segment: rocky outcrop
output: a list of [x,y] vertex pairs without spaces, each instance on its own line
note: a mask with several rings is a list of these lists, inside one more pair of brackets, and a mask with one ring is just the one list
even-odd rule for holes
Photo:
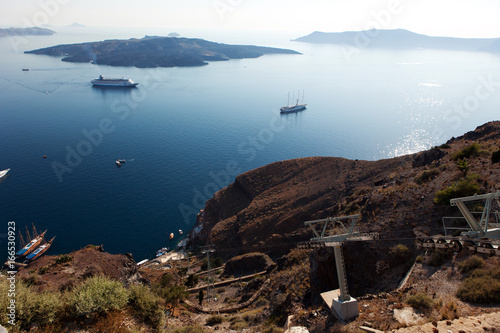
[[414,158],[412,163],[413,167],[419,167],[426,166],[432,163],[433,162],[438,160],[444,157],[445,153],[442,149],[433,148],[431,149],[420,153],[414,154]]
[[70,289],[81,281],[89,277],[99,275],[103,275],[122,282],[127,285],[141,282],[146,282],[138,271],[136,262],[132,258],[131,254],[111,254],[103,251],[102,245],[98,246],[90,245],[80,250],[65,255],[71,258],[67,261],[58,263],[57,259],[61,256],[44,256],[33,262],[26,268],[19,271],[18,277],[23,278],[30,278],[31,272],[44,272],[37,276],[36,283],[40,289],[58,290]]

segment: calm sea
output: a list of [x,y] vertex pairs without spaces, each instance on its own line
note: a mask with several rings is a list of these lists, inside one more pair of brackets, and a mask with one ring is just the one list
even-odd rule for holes
[[[311,156],[336,156],[354,159],[374,160],[416,152],[437,145],[498,117],[500,102],[500,57],[486,53],[425,50],[401,51],[360,49],[348,50],[332,45],[311,45],[289,41],[306,33],[290,33],[202,31],[177,31],[187,37],[199,37],[218,42],[284,47],[299,51],[303,55],[268,55],[260,58],[214,62],[204,67],[143,69],[66,63],[55,57],[30,55],[22,51],[60,44],[168,34],[174,30],[66,28],[54,35],[0,40],[0,170],[11,168],[9,176],[0,183],[0,218],[7,233],[7,221],[15,221],[18,230],[35,224],[39,230],[48,229],[47,236],[57,236],[50,253],[57,254],[79,249],[89,244],[101,244],[111,253],[131,252],[136,260],[153,257],[156,250],[165,246],[173,247],[182,238],[177,230],[189,231],[195,224],[195,214],[216,191],[233,181],[236,174],[280,160]],[[102,89],[92,87],[89,81],[100,74],[113,77],[128,77],[141,84],[135,89]],[[289,91],[291,97],[304,94],[308,109],[300,113],[280,115],[279,108],[287,103]],[[128,161],[118,169],[114,161],[120,157]],[[172,243],[167,238],[171,231],[177,235]]]

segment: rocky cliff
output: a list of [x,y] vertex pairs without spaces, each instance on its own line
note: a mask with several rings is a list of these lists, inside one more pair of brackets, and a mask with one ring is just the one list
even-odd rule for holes
[[446,144],[420,153],[376,161],[362,161],[331,157],[311,157],[277,162],[239,175],[232,184],[216,193],[206,204],[203,215],[198,222],[198,232],[191,235],[191,239],[198,244],[214,243],[220,256],[229,257],[241,253],[257,251],[276,256],[285,253],[298,242],[308,240],[312,234],[304,225],[304,221],[360,213],[362,217],[358,224],[361,232],[379,232],[382,239],[400,239],[404,242],[411,243],[413,228],[418,226],[438,230],[442,228],[441,217],[447,214],[459,215],[458,210],[434,203],[435,193],[455,184],[465,176],[457,164],[457,154],[474,143],[478,144],[472,155],[468,157],[470,181],[480,194],[497,190],[500,177],[500,167],[492,162],[492,153],[500,149],[500,121],[485,124],[459,138],[453,138]]
[[127,284],[145,281],[138,271],[136,263],[130,254],[111,254],[103,251],[103,246],[88,245],[84,248],[65,255],[55,256],[50,256],[46,255],[35,261],[29,264],[28,269],[22,269],[18,272],[17,276],[37,286],[42,290],[63,290],[70,289],[77,285],[90,276],[102,275]]

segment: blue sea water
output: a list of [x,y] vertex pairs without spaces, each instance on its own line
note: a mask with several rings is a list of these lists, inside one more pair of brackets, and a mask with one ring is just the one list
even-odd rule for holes
[[[500,102],[500,56],[487,53],[427,50],[402,51],[362,49],[348,51],[337,45],[313,45],[289,41],[302,35],[293,33],[202,31],[178,31],[184,36],[235,44],[249,44],[290,48],[299,51],[302,55],[267,55],[260,58],[214,62],[202,67],[145,69],[66,63],[55,57],[24,54],[23,51],[60,44],[167,34],[172,31],[148,29],[128,29],[66,28],[51,36],[24,37],[20,39],[2,38],[0,43],[0,170],[11,168],[8,177],[0,181],[0,219],[7,233],[7,221],[15,221],[18,230],[34,224],[50,236],[57,235],[50,254],[66,253],[91,244],[104,244],[105,250],[114,253],[132,252],[137,261],[154,256],[155,251],[164,246],[174,247],[181,237],[176,230],[189,231],[195,224],[195,214],[214,193],[234,180],[236,174],[280,160],[311,156],[336,156],[354,159],[374,160],[412,153],[437,145],[498,117]],[[93,88],[89,81],[100,74],[115,77],[128,77],[141,84],[135,89]],[[280,115],[279,108],[287,103],[289,91],[292,97],[304,93],[308,109],[299,113]],[[128,160],[120,169],[114,163],[119,157]],[[176,232],[175,241],[168,241],[169,232]]]

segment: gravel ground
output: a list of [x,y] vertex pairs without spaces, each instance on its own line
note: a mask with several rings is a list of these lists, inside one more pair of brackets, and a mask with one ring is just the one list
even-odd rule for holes
[[441,321],[427,324],[420,326],[415,326],[396,330],[395,332],[402,333],[431,332],[469,333],[482,332],[500,332],[500,312],[495,312],[472,317],[466,317],[457,319],[450,321]]

